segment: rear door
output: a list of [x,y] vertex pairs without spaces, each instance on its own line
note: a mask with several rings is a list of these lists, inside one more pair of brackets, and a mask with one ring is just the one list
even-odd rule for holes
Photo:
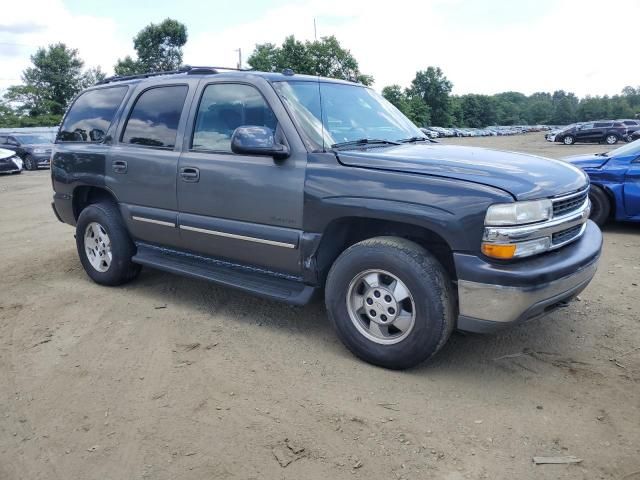
[[169,79],[151,84],[142,84],[131,97],[121,121],[107,163],[105,176],[107,185],[115,194],[119,201],[123,216],[133,237],[138,240],[172,246],[179,246],[179,233],[177,227],[176,175],[180,153],[180,141],[190,102],[198,80],[187,78],[176,80]]
[[[196,97],[194,110],[185,139],[184,152],[180,159],[177,189],[178,195],[180,233],[186,249],[202,254],[226,259],[236,263],[262,266],[271,270],[295,274],[301,272],[299,242],[302,231],[303,193],[307,152],[274,90],[264,79],[257,79],[252,83],[207,79],[201,86]],[[291,155],[282,161],[269,156],[236,154],[231,151],[230,139],[237,126],[266,126],[272,129],[277,142],[288,144]]]

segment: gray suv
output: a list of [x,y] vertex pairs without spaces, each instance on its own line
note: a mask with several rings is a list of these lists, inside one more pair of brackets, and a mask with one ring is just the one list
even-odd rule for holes
[[87,274],[100,285],[118,285],[134,279],[142,265],[217,283],[293,304],[306,304],[317,294],[324,295],[328,316],[342,342],[359,357],[387,368],[407,368],[433,356],[444,344],[454,328],[485,333],[541,316],[566,302],[586,287],[596,271],[602,240],[599,228],[589,220],[588,176],[567,163],[523,154],[432,143],[418,128],[372,89],[350,82],[294,74],[233,71],[201,67],[177,72],[110,79],[81,93],[70,106],[58,133],[52,161],[53,209],[59,220],[75,226],[78,255]]

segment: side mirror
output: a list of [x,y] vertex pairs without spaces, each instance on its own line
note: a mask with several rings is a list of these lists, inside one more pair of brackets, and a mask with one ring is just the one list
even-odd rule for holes
[[232,152],[240,154],[272,156],[275,159],[283,159],[289,157],[289,149],[284,145],[276,143],[273,130],[267,127],[261,126],[242,126],[236,128],[231,138],[231,148]]

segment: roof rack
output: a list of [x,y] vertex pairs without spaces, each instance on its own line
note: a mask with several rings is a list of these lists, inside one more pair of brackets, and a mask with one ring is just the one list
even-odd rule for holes
[[215,74],[220,73],[220,70],[233,71],[252,71],[249,69],[245,69],[229,67],[192,66],[187,65],[179,69],[167,71],[145,73],[141,74],[121,76],[116,75],[114,76],[108,77],[96,83],[98,85],[115,82],[133,80],[165,75],[182,74],[194,75],[199,74]]

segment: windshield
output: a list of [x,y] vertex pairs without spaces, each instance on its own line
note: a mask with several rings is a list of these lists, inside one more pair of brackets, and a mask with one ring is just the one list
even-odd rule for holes
[[17,138],[21,144],[42,144],[53,143],[49,139],[43,136],[39,135],[19,135],[15,137]]
[[605,153],[604,156],[611,157],[625,156],[640,155],[640,140],[637,140],[630,143],[624,145],[618,148]]
[[394,142],[414,138],[428,138],[417,127],[389,102],[372,90],[361,85],[302,81],[274,82],[275,89],[289,108],[297,123],[303,130],[307,138],[319,149],[325,149],[334,145],[367,139],[385,142]]

